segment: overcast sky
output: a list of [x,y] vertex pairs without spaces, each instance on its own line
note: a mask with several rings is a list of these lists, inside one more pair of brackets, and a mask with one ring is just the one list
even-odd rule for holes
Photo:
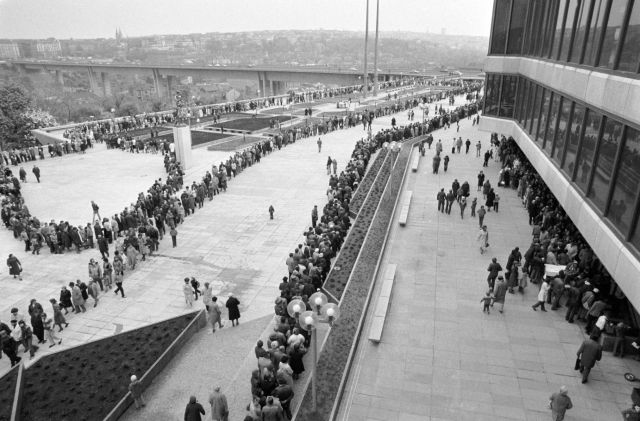
[[[0,38],[83,38],[114,37],[116,27],[120,27],[126,36],[135,36],[157,34],[180,34],[204,32],[235,32],[257,30],[292,29],[331,29],[363,31],[366,0],[0,0]],[[447,34],[478,35],[488,36],[492,10],[493,0],[380,0],[380,31],[402,30],[439,33],[445,27]],[[375,28],[375,0],[370,0],[370,31]]]

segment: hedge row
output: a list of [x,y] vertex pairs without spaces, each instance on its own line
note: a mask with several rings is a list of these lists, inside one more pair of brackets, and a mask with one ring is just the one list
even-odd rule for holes
[[355,218],[358,214],[372,186],[385,159],[389,149],[382,148],[370,166],[364,177],[361,181],[352,198],[349,205],[351,217]]
[[360,210],[345,242],[343,245],[337,258],[323,285],[323,289],[338,301],[340,301],[350,276],[370,227],[380,199],[389,178],[395,157],[393,154],[387,154],[371,188],[371,190]]
[[422,138],[416,138],[402,147],[391,175],[388,179],[384,193],[375,187],[365,206],[380,204],[363,245],[363,251],[354,267],[349,286],[340,302],[341,317],[331,329],[317,363],[317,411],[313,413],[311,390],[308,388],[296,416],[297,420],[313,421],[328,420],[337,398],[343,376],[347,375],[346,371],[352,347],[357,342],[360,323],[375,276],[378,260],[382,252],[385,238],[392,216],[397,198],[400,192],[403,177],[406,170],[413,144]]

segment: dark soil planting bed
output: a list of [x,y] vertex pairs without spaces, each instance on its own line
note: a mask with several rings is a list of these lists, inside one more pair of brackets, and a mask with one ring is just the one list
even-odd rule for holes
[[354,194],[350,203],[350,212],[352,217],[356,217],[370,190],[386,157],[389,149],[382,148],[376,158],[371,165],[365,176],[361,181],[355,193]]
[[211,132],[195,131],[191,131],[192,142],[192,146],[195,146],[214,141],[231,137],[230,135]]
[[130,375],[136,374],[140,379],[170,345],[195,318],[197,313],[191,313],[185,315],[46,356],[27,369],[25,373],[20,419],[24,421],[42,421],[46,420],[65,421],[102,420],[127,393]]
[[271,119],[280,121],[281,122],[287,121],[291,119],[291,117],[286,115],[278,115],[280,116],[259,117],[242,118],[210,125],[210,127],[223,127],[224,129],[245,130],[251,132],[269,127]]
[[340,252],[323,286],[326,291],[339,301],[344,291],[357,258],[371,225],[375,213],[391,172],[393,161],[393,157],[389,154],[384,161],[372,187],[371,191],[362,207]]
[[[383,244],[388,227],[391,221],[396,200],[400,191],[402,181],[412,149],[406,144],[399,153],[396,164],[390,177],[387,190],[383,192],[376,189],[381,186],[374,185],[371,195],[378,194],[380,206],[367,236],[363,246],[363,251],[354,267],[350,284],[342,297],[340,305],[341,315],[339,319],[330,331],[318,361],[317,368],[318,386],[317,384],[318,402],[317,411],[313,413],[311,390],[307,390],[295,419],[302,421],[328,421],[337,398],[343,375],[348,366],[352,346],[358,339],[361,319],[375,275],[378,259],[383,250]],[[360,219],[362,214],[368,211],[369,198],[356,222]],[[386,161],[382,171],[387,171]]]
[[16,384],[18,376],[18,367],[16,366],[4,375],[0,380],[0,421],[9,421],[11,417],[13,401],[15,393]]

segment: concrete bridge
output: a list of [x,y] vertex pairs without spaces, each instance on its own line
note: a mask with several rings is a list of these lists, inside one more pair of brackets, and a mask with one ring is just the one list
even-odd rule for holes
[[[352,68],[346,69],[310,66],[293,67],[277,66],[214,66],[180,65],[128,64],[117,63],[101,64],[87,62],[41,61],[22,61],[8,62],[20,72],[27,73],[36,71],[49,73],[54,77],[56,82],[64,85],[64,72],[84,72],[88,74],[90,89],[95,95],[108,96],[112,94],[110,75],[115,74],[152,76],[156,93],[161,98],[171,98],[176,78],[189,77],[217,77],[235,79],[257,80],[259,88],[263,96],[281,95],[287,92],[287,83],[322,83],[330,85],[348,86],[362,84],[363,73],[361,69]],[[435,70],[428,73],[418,73],[414,71],[378,71],[378,81],[385,81],[416,77],[425,78],[444,78],[448,75]],[[374,73],[372,68],[368,76],[372,82]]]

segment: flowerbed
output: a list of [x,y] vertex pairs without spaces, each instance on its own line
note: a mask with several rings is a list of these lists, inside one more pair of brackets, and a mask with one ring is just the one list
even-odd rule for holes
[[375,213],[391,172],[394,158],[390,153],[384,161],[380,170],[371,188],[371,191],[362,207],[340,252],[323,286],[324,290],[333,296],[336,300],[340,301],[359,253],[369,230]]
[[[345,291],[340,303],[341,315],[339,320],[330,331],[318,360],[317,367],[317,412],[313,411],[311,391],[308,387],[295,419],[305,421],[328,420],[333,409],[350,356],[353,345],[358,339],[361,319],[373,282],[379,257],[383,251],[384,241],[393,212],[410,156],[411,146],[406,144],[399,153],[396,164],[386,186],[389,187],[383,192],[374,190],[364,207],[362,213],[366,212],[371,199],[377,204],[374,194],[380,194],[380,206],[363,245],[363,252],[354,267],[349,288]],[[417,138],[412,143],[416,142],[421,138]],[[374,189],[381,188],[376,185]]]
[[237,135],[234,139],[230,139],[227,141],[218,142],[212,145],[207,147],[208,150],[213,151],[234,151],[251,145],[264,139],[260,137],[250,136]]
[[18,377],[18,366],[15,366],[0,379],[0,421],[9,421],[11,417],[13,401],[15,393],[16,384]]
[[261,117],[242,118],[214,124],[208,127],[221,127],[225,129],[242,130],[246,130],[251,132],[269,127],[271,120],[283,122],[291,119],[291,117],[286,115],[277,115],[279,116]]
[[196,316],[196,312],[181,316],[46,356],[24,371],[25,376],[22,405],[20,409],[20,419],[24,421],[35,420],[90,420],[103,419],[128,392],[129,377],[135,373],[140,379]]
[[373,162],[358,186],[358,187],[353,196],[350,203],[350,213],[353,218],[357,216],[363,203],[365,200],[388,153],[388,149],[382,148],[376,158]]

